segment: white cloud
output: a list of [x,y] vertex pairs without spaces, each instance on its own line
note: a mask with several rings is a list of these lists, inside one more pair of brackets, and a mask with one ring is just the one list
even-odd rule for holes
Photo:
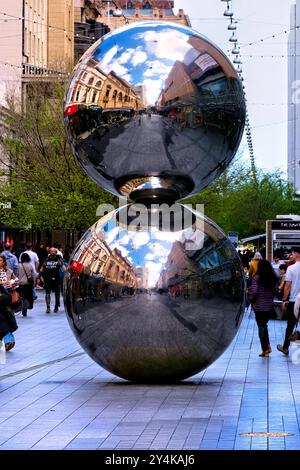
[[109,64],[110,64],[114,56],[117,54],[118,50],[118,46],[115,46],[113,47],[107,51],[103,57],[101,57],[101,68],[107,73],[109,73],[111,69]]
[[162,264],[160,263],[155,262],[151,261],[148,261],[145,265],[145,267],[149,269],[148,286],[150,288],[155,287],[160,276],[160,275],[162,268]]
[[177,241],[181,239],[181,236],[182,232],[171,232],[165,231],[167,232],[157,231],[159,232],[155,232],[155,237],[157,240],[171,242]]
[[131,48],[129,49],[128,49],[121,54],[118,60],[120,64],[129,63],[135,51],[135,50]]
[[156,80],[151,79],[147,79],[143,82],[146,88],[146,95],[148,104],[153,105],[154,105],[158,98],[160,94],[161,90],[163,86],[163,80],[160,79]]
[[174,29],[169,29],[167,28],[160,32],[154,31],[146,31],[143,36],[148,54],[153,54],[158,58],[164,59],[168,59],[174,61],[178,60],[182,62],[186,54],[192,47],[187,41],[187,35],[181,32]]
[[168,256],[170,250],[166,249],[165,247],[158,243],[153,243],[151,244],[150,244],[149,248],[154,257],[157,258],[163,256]]
[[169,74],[170,71],[172,67],[172,65],[166,65],[163,61],[159,61],[155,60],[156,61],[148,61],[146,64],[148,68],[147,69],[144,73],[144,77],[158,77],[161,79],[165,80]]
[[131,63],[134,65],[132,66],[136,66],[143,63],[147,60],[147,56],[146,52],[141,50],[141,48],[138,48],[132,58]]
[[145,259],[149,260],[153,260],[155,258],[154,254],[150,253],[148,253],[145,257]]
[[116,238],[119,232],[119,228],[118,227],[114,227],[114,228],[107,233],[108,232],[103,232],[103,234],[108,245],[110,245]]
[[134,249],[138,249],[148,243],[150,238],[148,233],[142,232],[135,233],[134,234],[132,237],[132,245]]
[[122,245],[128,245],[130,241],[130,238],[128,234],[124,235],[121,239],[120,237],[119,244]]

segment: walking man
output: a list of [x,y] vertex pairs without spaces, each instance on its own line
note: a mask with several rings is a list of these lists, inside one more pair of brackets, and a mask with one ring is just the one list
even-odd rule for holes
[[282,301],[282,310],[287,312],[287,326],[283,345],[279,344],[277,345],[277,349],[284,354],[288,356],[290,343],[289,337],[293,330],[295,326],[297,320],[294,314],[294,307],[297,294],[300,292],[300,247],[292,247],[292,255],[295,260],[295,264],[288,267],[286,273],[286,281],[285,283]]
[[51,298],[51,292],[55,292],[55,303],[54,312],[58,312],[60,304],[60,269],[66,270],[66,267],[64,266],[62,258],[57,254],[57,250],[55,247],[51,247],[49,251],[49,255],[44,262],[40,271],[42,276],[44,280],[44,284],[46,295],[46,308],[47,306],[46,314],[51,312],[50,308]]

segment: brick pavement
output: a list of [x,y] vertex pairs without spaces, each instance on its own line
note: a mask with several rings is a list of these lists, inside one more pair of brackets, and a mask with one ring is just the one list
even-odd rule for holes
[[[268,359],[258,357],[260,350],[255,321],[246,314],[236,339],[222,356],[206,370],[179,384],[155,385],[135,385],[114,376],[97,365],[84,353],[72,335],[63,312],[46,316],[42,292],[39,297],[34,310],[26,318],[18,317],[19,328],[16,334],[16,347],[6,354],[6,364],[0,364],[0,449],[215,449],[265,450],[270,449],[300,449],[299,428],[300,398],[300,368],[297,351],[289,359],[276,351],[276,344],[282,341],[285,325],[284,321],[271,321],[269,329],[273,352]],[[292,434],[285,437],[247,437],[240,434],[250,432],[283,432]]]

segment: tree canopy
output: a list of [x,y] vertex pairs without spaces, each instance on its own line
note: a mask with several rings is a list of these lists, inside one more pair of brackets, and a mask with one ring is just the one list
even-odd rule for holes
[[22,113],[18,112],[20,104],[10,99],[10,105],[2,119],[2,130],[0,140],[1,147],[0,154],[0,200],[11,202],[11,210],[0,210],[1,222],[9,226],[23,228],[29,227],[43,229],[85,229],[96,220],[96,210],[98,205],[104,202],[113,202],[113,196],[99,188],[82,170],[73,156],[65,135],[63,119],[62,106],[64,91],[64,84],[57,82],[47,88],[42,82],[31,86],[25,109]]
[[292,187],[283,175],[279,170],[270,171],[258,170],[253,174],[250,164],[248,165],[238,160],[211,186],[194,197],[189,199],[188,202],[193,204],[200,203],[204,204],[205,215],[211,218],[226,232],[231,231],[235,231],[239,233],[240,237],[244,237],[265,232],[266,220],[276,219],[276,215],[283,214],[300,213],[300,203],[294,200]]
[[[96,212],[98,205],[102,203],[117,204],[116,198],[100,188],[81,170],[69,147],[64,129],[62,106],[65,84],[58,81],[49,83],[36,83],[28,89],[25,109],[20,113],[21,104],[11,99],[5,113],[0,113],[0,190],[0,203],[11,202],[12,206],[10,210],[0,208],[0,223],[16,228],[59,229],[72,229],[85,230],[97,219]],[[211,186],[186,202],[204,204],[206,214],[220,225],[225,232],[237,231],[241,237],[265,232],[265,220],[275,218],[277,214],[299,213],[300,203],[294,201],[292,187],[278,170],[268,171],[258,170],[254,173],[252,167],[238,160]]]

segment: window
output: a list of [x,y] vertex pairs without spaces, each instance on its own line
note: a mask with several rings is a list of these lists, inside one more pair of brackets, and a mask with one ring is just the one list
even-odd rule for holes
[[97,100],[97,96],[98,94],[96,90],[93,91],[92,102],[96,103]]
[[114,99],[118,98],[117,97],[117,90],[114,90],[112,97]]
[[122,93],[120,92],[118,96],[118,100],[121,101],[122,101],[123,97]]
[[101,88],[102,84],[102,81],[100,80],[98,80],[95,85],[96,87]]
[[105,97],[108,98],[110,94],[111,89],[111,85],[107,85],[106,90]]
[[89,78],[88,83],[88,85],[92,85],[94,80],[94,77],[90,77],[92,78]]
[[79,100],[80,90],[81,92],[81,87],[79,87],[76,93],[75,97],[75,101],[78,101]]

